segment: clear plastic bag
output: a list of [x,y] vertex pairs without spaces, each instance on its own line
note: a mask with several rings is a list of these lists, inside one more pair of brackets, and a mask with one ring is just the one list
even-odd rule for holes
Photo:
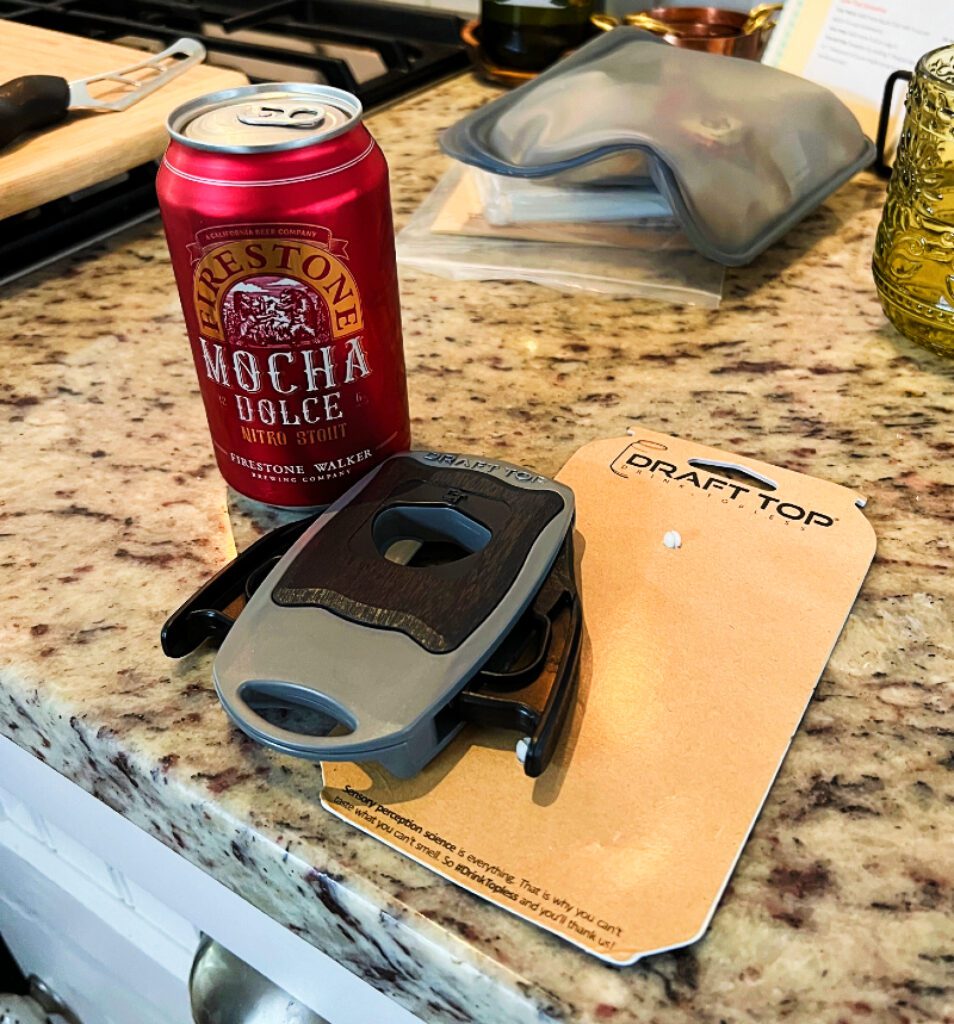
[[536,222],[600,222],[611,221],[638,222],[645,226],[674,226],[675,222],[669,202],[654,188],[612,187],[567,187],[557,179],[527,179],[493,174],[473,167],[471,172],[488,222],[494,225],[522,224]]
[[580,244],[571,237],[579,225],[547,226],[572,241],[541,240],[535,241],[435,230],[461,183],[465,169],[456,163],[445,175],[396,238],[398,263],[454,280],[525,280],[563,290],[576,290],[716,308],[721,300],[724,268],[691,249],[676,228],[647,232],[643,244],[626,246],[590,241]]

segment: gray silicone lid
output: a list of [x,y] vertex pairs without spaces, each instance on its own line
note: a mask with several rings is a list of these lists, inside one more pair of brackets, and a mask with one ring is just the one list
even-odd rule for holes
[[594,187],[627,183],[645,188],[649,179],[668,201],[691,243],[705,256],[729,266],[749,263],[874,157],[874,148],[847,107],[828,88],[756,62],[674,47],[636,28],[622,27],[598,37],[526,85],[478,109],[445,131],[440,146],[453,158],[497,174],[530,178],[556,178],[563,184]]

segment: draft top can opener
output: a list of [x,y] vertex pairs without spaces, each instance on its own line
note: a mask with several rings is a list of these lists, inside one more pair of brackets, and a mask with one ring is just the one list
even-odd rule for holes
[[[254,739],[281,752],[313,760],[377,762],[400,778],[415,775],[469,722],[518,730],[517,753],[527,775],[538,776],[550,761],[574,700],[583,614],[576,585],[572,540],[574,496],[567,486],[510,464],[445,453],[409,452],[386,460],[319,516],[280,527],[244,551],[169,618],[162,631],[162,649],[171,657],[183,657],[208,638],[222,642],[213,665],[214,682],[223,706],[236,725]],[[247,602],[236,619],[226,613],[244,597]]]

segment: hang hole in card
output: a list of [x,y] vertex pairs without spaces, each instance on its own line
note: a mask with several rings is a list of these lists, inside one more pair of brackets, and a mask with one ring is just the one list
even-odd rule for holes
[[697,458],[690,458],[687,463],[691,468],[706,471],[716,476],[770,491],[777,491],[777,485],[774,481],[739,464],[727,462]]

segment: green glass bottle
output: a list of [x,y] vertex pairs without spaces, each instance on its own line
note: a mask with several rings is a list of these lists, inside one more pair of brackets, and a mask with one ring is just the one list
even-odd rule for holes
[[503,68],[526,71],[542,71],[568,50],[579,46],[590,34],[590,17],[594,9],[594,0],[481,0],[480,40],[482,49],[494,63]]

